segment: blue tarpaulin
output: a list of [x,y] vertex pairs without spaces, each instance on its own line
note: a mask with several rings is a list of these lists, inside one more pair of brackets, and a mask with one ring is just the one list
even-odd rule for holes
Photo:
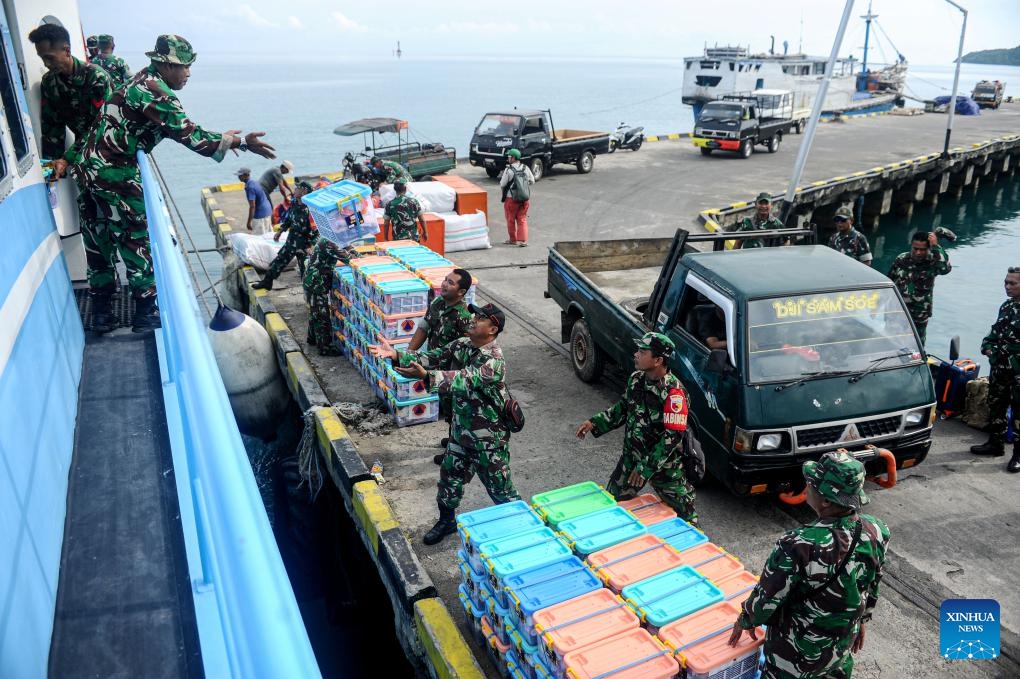
[[[957,95],[956,102],[956,113],[960,115],[980,115],[980,109],[974,100],[969,97]],[[948,106],[952,96],[939,96],[934,99],[935,105],[939,107]]]

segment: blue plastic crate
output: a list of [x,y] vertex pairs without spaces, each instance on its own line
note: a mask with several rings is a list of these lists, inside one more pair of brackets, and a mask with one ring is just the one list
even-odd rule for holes
[[466,559],[476,572],[485,572],[485,565],[479,552],[479,546],[486,542],[543,527],[541,519],[524,501],[518,500],[465,513],[458,516],[458,532]]
[[509,611],[516,627],[525,642],[532,647],[536,646],[539,640],[534,628],[534,612],[601,588],[602,582],[578,557],[572,556],[567,559],[504,578],[505,585],[509,599]]
[[648,527],[648,533],[655,535],[678,551],[683,551],[702,544],[708,542],[707,536],[701,531],[677,516],[658,523]]
[[379,232],[379,225],[374,218],[365,220],[366,214],[370,214],[370,203],[371,187],[349,180],[341,180],[305,195],[300,199],[307,206],[320,235],[342,247],[367,237],[372,237]]
[[508,605],[504,589],[504,581],[507,577],[573,556],[570,549],[549,527],[543,527],[480,543],[478,550],[487,569],[490,589],[503,606]]
[[693,567],[685,565],[665,572],[626,587],[621,592],[622,597],[638,614],[647,625],[649,632],[655,634],[659,628],[673,621],[724,599],[722,590],[696,571]]
[[646,527],[628,511],[618,505],[609,508],[560,522],[558,528],[571,545],[575,552],[583,558],[594,552],[647,533]]

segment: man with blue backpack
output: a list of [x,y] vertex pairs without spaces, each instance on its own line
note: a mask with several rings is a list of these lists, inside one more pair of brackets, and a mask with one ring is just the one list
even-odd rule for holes
[[528,229],[527,216],[530,205],[530,186],[536,181],[529,167],[521,162],[521,152],[517,149],[510,149],[507,153],[508,164],[500,177],[500,185],[503,191],[502,198],[508,233],[508,238],[503,244],[524,247],[528,246]]

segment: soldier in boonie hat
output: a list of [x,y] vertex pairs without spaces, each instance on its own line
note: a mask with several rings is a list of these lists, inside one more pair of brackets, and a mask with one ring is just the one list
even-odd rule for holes
[[862,463],[846,452],[838,451],[824,454],[817,462],[811,461],[803,463],[803,473],[808,484],[825,499],[840,506],[859,511],[869,500],[863,489],[865,477],[865,469]]
[[170,34],[165,34],[158,37],[153,51],[145,51],[145,55],[155,62],[183,65],[191,65],[197,57],[190,42],[178,35]]
[[675,344],[670,338],[663,334],[655,332],[649,332],[644,334],[641,338],[634,340],[638,349],[651,351],[654,356],[670,359],[675,351]]

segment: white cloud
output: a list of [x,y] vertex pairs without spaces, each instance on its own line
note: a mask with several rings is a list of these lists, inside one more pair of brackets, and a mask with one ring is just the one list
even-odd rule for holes
[[290,16],[287,18],[287,22],[290,27],[297,30],[302,30],[304,27],[301,20],[294,16]]
[[330,14],[333,22],[338,29],[343,32],[364,32],[368,29],[340,12],[335,11]]
[[237,7],[235,14],[248,22],[253,26],[258,27],[277,27],[275,23],[267,19],[254,10],[249,4],[242,4]]
[[521,29],[516,23],[510,22],[495,22],[454,21],[443,23],[438,25],[435,30],[442,33],[468,33],[482,35],[487,34],[496,36],[507,33],[518,33]]

